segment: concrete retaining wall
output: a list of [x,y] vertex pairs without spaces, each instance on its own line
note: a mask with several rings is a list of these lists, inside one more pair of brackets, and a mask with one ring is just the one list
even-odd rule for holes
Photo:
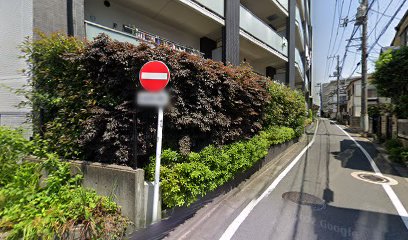
[[355,128],[360,128],[360,117],[350,117],[350,127]]
[[[152,223],[153,184],[149,182],[144,181],[144,169],[133,169],[129,167],[116,165],[109,165],[105,164],[81,161],[70,161],[71,165],[71,170],[73,174],[80,173],[84,176],[83,185],[84,187],[93,189],[99,194],[105,196],[112,196],[114,201],[121,207],[123,215],[127,217],[134,223],[134,228],[132,230],[143,228]],[[158,219],[161,219],[161,210],[159,207],[158,215],[159,213]],[[160,202],[159,206],[161,206],[161,199],[159,199]]]

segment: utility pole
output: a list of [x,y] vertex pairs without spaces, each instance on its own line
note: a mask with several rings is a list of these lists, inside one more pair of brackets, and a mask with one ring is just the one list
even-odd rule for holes
[[367,88],[366,90],[367,82],[367,28],[368,16],[367,12],[368,4],[368,0],[361,0],[360,5],[357,12],[356,21],[356,25],[362,25],[362,43],[361,47],[362,51],[361,60],[361,65],[362,73],[361,80],[362,84],[361,89],[361,107],[360,124],[361,128],[364,132],[368,132],[369,123],[368,123],[367,100]]
[[322,91],[322,83],[317,83],[315,87],[319,87],[320,88],[319,92],[320,106],[320,110],[319,108],[320,113],[320,117],[323,117],[323,106]]
[[[329,76],[332,77],[336,77],[337,79],[337,87],[336,92],[337,102],[336,119],[337,120],[341,119],[340,118],[340,113],[339,115],[340,109],[340,105],[339,90],[340,72],[340,64],[339,55],[337,55],[336,58],[337,59],[336,70],[333,75]],[[331,58],[335,58],[333,57],[328,57]]]
[[339,59],[339,55],[337,55],[337,65],[336,69],[337,83],[337,107],[336,118],[338,122],[340,118],[340,106],[339,89],[340,74]]

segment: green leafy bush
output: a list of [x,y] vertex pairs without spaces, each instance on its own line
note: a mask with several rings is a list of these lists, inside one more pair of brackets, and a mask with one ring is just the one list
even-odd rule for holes
[[270,103],[269,103],[265,113],[266,121],[266,125],[271,126],[284,126],[289,127],[295,130],[298,137],[303,133],[304,125],[305,120],[307,111],[306,112],[305,101],[302,92],[292,90],[288,87],[284,85],[278,84],[271,84],[268,90],[271,97]]
[[33,127],[34,133],[42,135],[51,142],[50,149],[63,157],[74,157],[79,155],[82,149],[78,141],[81,131],[81,123],[87,116],[86,107],[89,103],[88,94],[89,87],[85,80],[85,73],[78,62],[70,58],[78,54],[84,49],[84,43],[76,38],[56,33],[49,36],[39,33],[39,39],[34,41],[27,39],[23,45],[22,50],[29,66],[27,73],[30,76],[28,84],[32,91],[24,92],[29,101],[23,103],[31,106],[33,110]]
[[[161,176],[162,197],[164,206],[170,208],[177,206],[189,205],[205,194],[232,179],[238,173],[246,170],[252,166],[258,161],[266,156],[270,146],[286,142],[294,138],[295,134],[293,129],[285,127],[271,127],[259,132],[256,136],[248,140],[240,141],[220,147],[216,147],[213,145],[206,147],[199,152],[192,152],[187,155],[183,155],[175,151],[169,150],[165,150],[162,155]],[[153,158],[151,163],[148,167],[146,172],[150,180],[153,180],[155,162]]]
[[[0,187],[0,232],[4,231],[8,232],[8,239],[55,239],[55,237],[62,239],[72,238],[73,232],[77,231],[81,239],[116,239],[121,238],[124,231],[129,222],[121,216],[119,208],[113,201],[106,197],[98,196],[94,191],[85,189],[80,186],[81,175],[71,176],[69,164],[58,159],[57,155],[48,153],[39,146],[43,144],[25,140],[18,131],[0,127],[0,174],[1,178]],[[37,162],[22,160],[33,153],[45,159]]]
[[[52,150],[66,158],[79,158],[98,162],[124,164],[135,167],[135,149],[146,158],[154,153],[156,126],[156,112],[152,109],[137,107],[134,102],[136,90],[141,89],[137,74],[142,65],[150,60],[160,60],[166,62],[171,72],[171,80],[168,87],[172,98],[170,106],[166,109],[164,118],[164,147],[179,150],[186,154],[191,151],[197,151],[210,144],[221,146],[238,140],[249,139],[265,127],[273,125],[293,127],[299,135],[302,131],[305,109],[304,99],[301,94],[254,73],[249,66],[225,66],[221,63],[186,53],[173,50],[165,46],[150,47],[146,45],[137,46],[127,43],[113,41],[105,35],[100,36],[91,42],[84,43],[76,39],[59,34],[55,34],[48,37],[43,35],[38,40],[26,43],[23,49],[30,64],[32,92],[27,94],[33,103],[35,120],[39,132],[43,131],[46,139],[50,140]],[[44,126],[39,126],[39,113],[42,109]]]
[[397,139],[389,139],[385,144],[387,150],[389,154],[391,160],[396,162],[404,164],[408,164],[408,148],[404,148],[401,142]]

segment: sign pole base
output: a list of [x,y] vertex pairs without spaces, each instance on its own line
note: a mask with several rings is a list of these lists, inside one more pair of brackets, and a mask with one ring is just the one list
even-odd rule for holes
[[153,200],[153,204],[152,219],[153,223],[158,221],[159,194],[160,174],[161,148],[162,150],[162,140],[163,118],[163,107],[159,107],[158,110],[158,117],[157,138],[156,150],[155,169],[154,190]]

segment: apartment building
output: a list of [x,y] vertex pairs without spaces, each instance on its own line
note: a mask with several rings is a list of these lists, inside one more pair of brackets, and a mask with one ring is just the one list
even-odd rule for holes
[[[0,82],[18,86],[27,79],[17,71],[24,66],[23,60],[16,57],[20,54],[16,47],[22,42],[25,36],[33,36],[33,28],[47,33],[59,31],[75,36],[92,39],[102,32],[117,40],[138,44],[145,42],[157,44],[166,44],[176,49],[201,55],[205,57],[237,65],[243,62],[250,63],[256,72],[286,84],[293,88],[302,89],[310,102],[312,74],[311,68],[312,48],[311,0],[154,0],[150,1],[142,0],[18,0],[14,1],[0,1],[0,17],[2,21],[0,39],[1,51],[0,68],[8,71],[0,70]],[[20,99],[2,89],[0,93],[0,112],[11,111],[12,105]],[[11,56],[17,64],[11,63],[6,56]],[[3,101],[4,95],[10,101]]]

